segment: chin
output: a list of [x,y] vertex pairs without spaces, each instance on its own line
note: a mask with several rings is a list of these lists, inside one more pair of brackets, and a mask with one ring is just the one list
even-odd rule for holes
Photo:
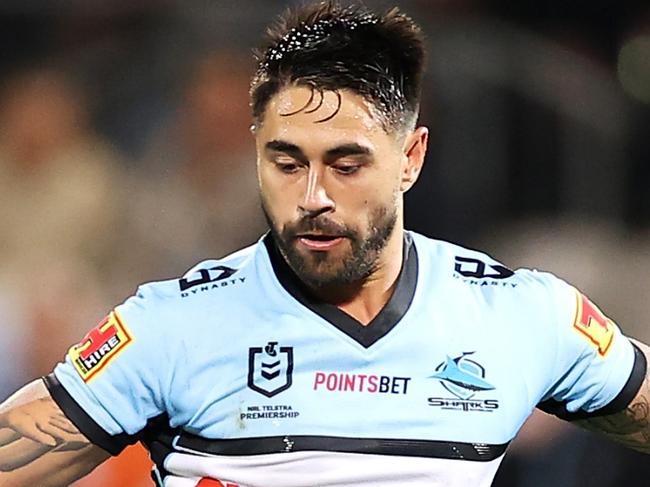
[[330,255],[320,257],[308,256],[302,256],[301,262],[295,264],[294,270],[299,278],[304,282],[310,285],[321,287],[340,283],[344,278],[345,270],[341,263],[344,259]]

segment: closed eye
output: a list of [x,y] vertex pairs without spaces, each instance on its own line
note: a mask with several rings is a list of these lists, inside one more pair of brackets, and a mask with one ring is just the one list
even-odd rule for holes
[[356,173],[363,166],[359,165],[336,165],[331,167],[338,173],[342,175],[351,175]]
[[294,162],[290,162],[284,163],[280,162],[276,162],[275,164],[278,169],[283,173],[287,174],[291,174],[295,173],[300,169],[300,165]]

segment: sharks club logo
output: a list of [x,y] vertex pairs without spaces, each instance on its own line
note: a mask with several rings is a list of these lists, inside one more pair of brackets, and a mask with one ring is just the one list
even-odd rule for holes
[[478,363],[465,357],[475,352],[466,352],[455,358],[447,357],[446,361],[440,364],[436,369],[436,373],[430,377],[439,379],[444,388],[460,399],[470,399],[479,391],[493,390],[496,388],[485,380],[485,369]]
[[474,411],[489,412],[499,408],[498,399],[486,399],[482,393],[497,389],[485,379],[486,373],[485,368],[478,362],[469,358],[475,351],[463,353],[456,357],[448,357],[436,367],[435,372],[430,378],[438,379],[440,385],[455,397],[431,397],[427,399],[430,406],[448,410]]

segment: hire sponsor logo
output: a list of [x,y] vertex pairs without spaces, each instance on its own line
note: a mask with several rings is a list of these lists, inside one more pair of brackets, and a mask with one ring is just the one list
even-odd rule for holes
[[179,280],[179,286],[182,298],[186,298],[190,296],[209,291],[244,283],[247,277],[231,277],[239,270],[222,265],[218,265],[207,269],[201,269],[189,276]]
[[402,395],[407,394],[408,387],[411,377],[403,377],[369,374],[356,374],[336,372],[325,372],[319,371],[314,374],[313,390],[318,391],[339,392],[374,393]]
[[84,337],[81,342],[70,348],[68,354],[74,366],[84,381],[88,382],[109,364],[129,344],[133,341],[132,337],[125,325],[120,320],[115,312],[112,312]]
[[573,328],[577,331],[595,347],[600,357],[605,357],[608,353],[611,347],[615,334],[616,324],[610,319],[593,303],[584,295],[576,290],[577,302]]
[[440,385],[455,397],[428,397],[429,406],[446,410],[451,410],[485,412],[492,412],[500,407],[497,399],[474,397],[495,389],[493,385],[485,380],[485,370],[483,366],[466,357],[476,352],[465,352],[454,358],[449,357],[435,368],[435,373],[430,378],[438,379]]

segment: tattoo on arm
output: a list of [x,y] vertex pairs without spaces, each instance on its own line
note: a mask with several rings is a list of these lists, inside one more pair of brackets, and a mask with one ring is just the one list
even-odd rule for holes
[[0,471],[11,471],[24,466],[52,451],[66,451],[79,450],[90,443],[64,415],[56,406],[53,400],[43,398],[28,403],[0,414]]
[[602,433],[617,442],[623,445],[644,453],[650,453],[650,379],[646,377],[637,395],[624,411],[614,414],[576,421],[578,425],[588,430]]
[[33,383],[0,406],[0,487],[41,485],[45,487],[66,486],[85,475],[109,457],[108,453],[93,445],[89,441],[62,412],[42,384],[38,385]]

